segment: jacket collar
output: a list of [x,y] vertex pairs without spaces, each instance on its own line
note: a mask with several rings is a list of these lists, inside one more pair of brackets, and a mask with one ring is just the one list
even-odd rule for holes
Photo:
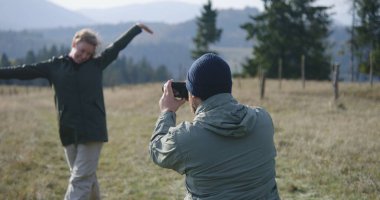
[[195,115],[198,115],[199,113],[206,112],[210,110],[225,104],[232,101],[236,101],[233,97],[231,93],[221,93],[210,97],[204,101],[202,103],[196,110]]

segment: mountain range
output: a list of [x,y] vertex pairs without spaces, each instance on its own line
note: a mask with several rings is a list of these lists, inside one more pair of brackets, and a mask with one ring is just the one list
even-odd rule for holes
[[0,30],[19,30],[32,29],[51,28],[60,27],[75,26],[95,23],[96,22],[80,13],[71,11],[54,4],[48,1],[44,0],[0,0],[1,4],[0,9]]
[[196,15],[200,13],[200,8],[198,5],[181,2],[173,1],[165,1],[161,2],[155,2],[140,4],[135,4],[104,9],[84,9],[77,11],[87,17],[99,23],[115,24],[125,22],[135,21],[152,22],[163,22],[171,24],[180,23],[189,20],[193,19]]
[[200,14],[200,8],[198,5],[181,2],[170,1],[156,2],[141,4],[137,4],[101,9],[85,9],[74,11],[66,9],[46,0],[0,0],[1,4],[0,11],[0,30],[22,30],[67,27],[82,25],[105,24],[115,24],[134,21],[153,22],[162,22],[172,24],[179,23],[193,19],[196,15]]
[[[2,4],[0,8],[0,53],[5,53],[12,58],[19,58],[25,56],[28,50],[38,51],[45,47],[49,47],[53,45],[69,47],[72,37],[77,30],[84,27],[90,27],[99,33],[103,42],[103,47],[110,43],[129,28],[137,21],[142,21],[154,29],[155,35],[141,34],[121,53],[137,60],[145,58],[154,66],[166,65],[173,74],[182,74],[191,63],[190,51],[193,47],[192,39],[196,32],[196,24],[195,17],[199,15],[201,8],[191,4],[167,2],[158,4],[153,3],[98,10],[81,10],[76,12],[65,9],[45,0],[0,0]],[[246,32],[239,27],[250,20],[249,16],[253,16],[259,13],[258,9],[248,7],[240,10],[232,9],[218,10],[217,26],[223,30],[221,40],[211,47],[220,53],[230,64],[234,71],[239,70],[241,65],[251,53],[253,42],[245,40]],[[348,37],[343,26],[335,25],[330,40],[336,44],[331,49],[334,59],[339,62],[347,62],[348,58],[337,53]],[[154,18],[137,18],[149,12]]]

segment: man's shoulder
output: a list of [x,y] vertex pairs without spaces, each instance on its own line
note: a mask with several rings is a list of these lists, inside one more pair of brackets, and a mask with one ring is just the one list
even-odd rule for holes
[[171,128],[171,129],[179,134],[182,134],[188,132],[193,128],[194,124],[192,122],[184,121],[182,122],[176,126]]
[[245,106],[250,110],[259,113],[257,112],[268,113],[268,110],[267,112],[266,108],[258,106],[247,106],[249,105]]
[[177,126],[178,134],[178,138],[182,139],[183,140],[193,140],[195,141],[201,139],[205,136],[206,133],[210,133],[209,132],[206,127],[208,126],[202,123],[204,122],[195,121],[193,122],[183,122]]
[[183,138],[190,137],[195,133],[200,132],[198,131],[202,128],[201,127],[199,123],[195,122],[183,121],[185,122],[182,122],[175,127],[173,127],[171,128],[173,133],[177,135],[177,137]]

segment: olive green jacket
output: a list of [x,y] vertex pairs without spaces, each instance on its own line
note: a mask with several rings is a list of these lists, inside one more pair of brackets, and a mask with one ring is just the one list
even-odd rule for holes
[[161,167],[172,169],[186,176],[187,199],[217,200],[226,199],[247,199],[251,200],[258,199],[279,199],[275,178],[275,160],[276,152],[273,139],[274,129],[270,115],[263,108],[252,108],[239,104],[228,92],[210,97],[197,108],[193,122],[184,122],[176,126],[176,118],[175,113],[171,112],[160,113],[150,144],[150,154],[153,161]]
[[104,50],[99,56],[92,58],[81,64],[76,64],[72,59],[67,56],[63,56],[35,64],[0,68],[0,79],[19,79],[23,80],[39,78],[45,78],[50,82],[55,92],[55,103],[58,115],[59,129],[60,138],[63,145],[91,142],[107,142],[108,138],[106,122],[106,116],[103,93],[102,78],[103,70],[113,61],[117,58],[119,52],[127,46],[132,39],[142,31],[141,28],[135,25],[118,39]]

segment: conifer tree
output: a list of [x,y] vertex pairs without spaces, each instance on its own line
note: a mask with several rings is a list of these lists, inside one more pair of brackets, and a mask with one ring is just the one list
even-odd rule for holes
[[7,67],[11,65],[10,60],[9,62],[8,56],[4,53],[2,53],[0,60],[0,67]]
[[370,58],[372,53],[373,74],[380,75],[380,1],[370,0],[354,0],[356,12],[358,17],[359,21],[358,25],[354,27],[354,32],[355,32],[353,40],[357,44],[359,61],[361,60],[359,71],[363,73],[369,73],[370,69]]
[[244,72],[252,76],[257,74],[259,68],[266,70],[268,77],[277,77],[279,60],[281,59],[283,64],[283,78],[301,78],[301,72],[300,68],[302,56],[306,61],[306,78],[311,79],[327,79],[329,75],[329,66],[330,59],[325,53],[327,46],[327,38],[329,34],[329,25],[331,21],[326,11],[329,7],[318,6],[314,6],[315,0],[263,0],[265,9],[263,13],[250,17],[252,21],[244,24],[240,27],[247,31],[247,40],[254,40],[254,44],[252,56],[243,66]]
[[210,50],[209,45],[219,41],[222,33],[222,30],[217,28],[216,26],[217,16],[218,14],[216,10],[212,8],[212,4],[211,0],[208,0],[207,4],[203,5],[203,9],[200,17],[197,17],[196,21],[197,27],[197,32],[195,38],[193,38],[193,43],[194,41],[195,48],[192,52],[192,58],[195,59],[199,57],[205,53],[211,52],[218,53]]

